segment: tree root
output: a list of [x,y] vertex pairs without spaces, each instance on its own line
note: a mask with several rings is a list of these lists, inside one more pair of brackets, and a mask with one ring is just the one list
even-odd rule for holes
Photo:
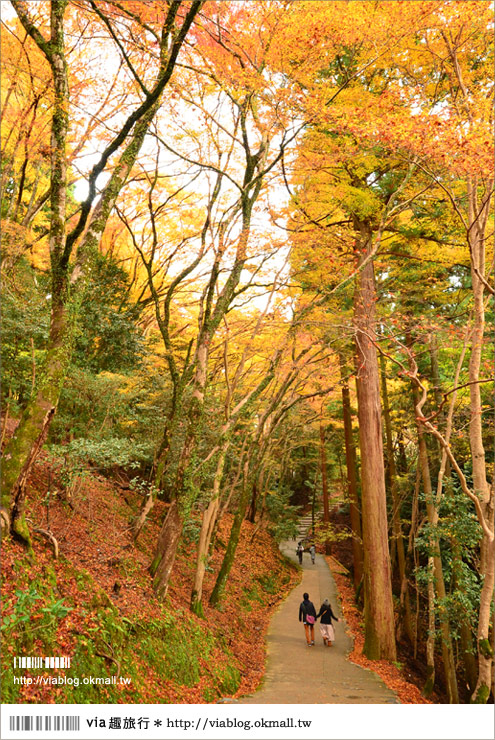
[[[99,652],[95,651],[95,654],[100,657],[102,657],[116,664],[117,667],[116,680],[117,682],[121,672],[121,662],[116,659],[113,655],[105,654],[107,653]],[[105,644],[113,654],[113,648],[106,641]]]
[[[121,672],[121,662],[112,655],[107,654],[100,651],[94,650],[94,654],[105,659],[110,661],[116,664],[117,668],[116,678],[117,682]],[[85,637],[88,641],[93,642],[93,638],[84,632],[77,630],[72,630],[73,633]],[[104,643],[112,653],[114,652],[111,645],[105,641],[103,641]]]
[[52,533],[46,530],[39,528],[32,528],[32,532],[38,534],[42,535],[44,537],[49,540],[53,547],[54,555],[54,559],[58,561],[59,551],[59,547],[58,542]]

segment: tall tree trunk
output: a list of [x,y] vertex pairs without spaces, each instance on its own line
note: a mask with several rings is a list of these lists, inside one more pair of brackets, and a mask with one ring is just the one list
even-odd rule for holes
[[180,419],[182,408],[182,388],[175,388],[172,406],[167,416],[164,428],[161,442],[155,454],[155,458],[153,468],[154,483],[156,488],[168,494],[171,492],[165,490],[165,473],[169,457],[171,440],[173,439],[176,430],[180,423]]
[[[473,633],[471,624],[464,614],[459,614],[459,638],[460,654],[464,670],[465,686],[466,693],[471,697],[475,689],[478,675],[476,659],[474,652]],[[462,584],[458,582],[462,566],[462,553],[458,542],[454,540],[453,549],[452,578],[456,589],[462,588]]]
[[[323,508],[323,520],[326,527],[328,527],[330,518],[329,517],[329,497],[327,471],[327,466],[325,440],[325,432],[322,419],[320,415],[320,423],[319,427],[320,435],[320,459],[322,482]],[[327,538],[325,541],[325,551],[327,555],[330,555],[331,551],[330,543]]]
[[[163,599],[167,593],[168,584],[180,539],[183,527],[184,518],[193,502],[190,497],[189,487],[187,479],[190,463],[195,447],[197,435],[204,407],[204,397],[207,380],[209,336],[204,331],[197,350],[197,365],[194,380],[191,402],[188,413],[186,434],[181,451],[174,483],[175,496],[161,530],[157,543],[150,571],[154,577],[153,587],[159,597]],[[173,518],[169,522],[170,510],[174,512]]]
[[[475,494],[480,498],[483,514],[491,530],[490,538],[484,531],[481,546],[481,573],[483,578],[478,627],[478,680],[473,701],[477,703],[486,702],[493,688],[493,650],[489,641],[490,617],[494,592],[494,523],[493,486],[490,490],[486,474],[486,463],[483,439],[481,390],[479,385],[485,324],[484,289],[484,281],[486,274],[485,235],[492,196],[486,198],[484,205],[478,206],[478,183],[476,179],[468,178],[468,206],[470,261],[474,307],[474,317],[469,366],[470,414],[469,434],[473,472],[473,486]],[[491,192],[489,183],[486,191]]]
[[404,437],[402,429],[399,429],[397,436],[398,458],[398,467],[400,472],[404,474],[408,472],[407,456],[406,455],[404,441]]
[[174,499],[170,505],[168,512],[160,532],[154,558],[150,566],[150,573],[154,577],[153,587],[159,599],[165,598],[180,539],[182,534],[185,518],[184,514],[180,511],[177,499]]
[[476,686],[478,674],[475,652],[475,649],[471,625],[465,619],[461,619],[460,628],[460,652],[463,665],[466,684],[466,691],[469,697],[473,696]]
[[266,498],[273,472],[271,469],[265,476],[265,469],[263,469],[259,476],[260,483],[259,487],[262,492],[261,506],[259,508],[258,520],[250,535],[250,542],[254,541],[262,525],[266,510]]
[[354,585],[357,590],[363,578],[363,550],[361,520],[358,497],[356,450],[352,427],[352,415],[349,388],[344,358],[339,354],[343,414],[348,493],[350,512],[350,519],[352,534],[353,568]]
[[220,488],[223,477],[226,455],[229,444],[226,440],[221,447],[214,478],[212,496],[207,508],[203,513],[202,522],[197,551],[197,561],[193,589],[191,597],[191,610],[199,616],[204,617],[202,602],[203,584],[207,564],[210,545],[220,507],[220,499],[221,493]]
[[493,597],[495,582],[495,552],[494,541],[487,538],[482,550],[482,572],[484,576],[483,585],[481,593],[477,636],[478,646],[478,680],[472,700],[473,703],[486,703],[494,690],[493,683],[493,647],[490,641],[490,631],[491,613],[493,606]]
[[[436,334],[433,332],[429,339],[429,351],[430,357],[431,377],[433,385],[433,392],[437,408],[442,409],[437,417],[440,424],[444,419],[445,415],[444,411],[441,406],[443,398],[442,393],[442,387],[440,375],[440,370],[438,356],[438,340]],[[437,444],[439,457],[442,453],[442,447],[438,440],[435,440]]]
[[[459,614],[459,630],[460,636],[459,641],[466,685],[466,690],[470,697],[475,689],[478,673],[474,654],[471,627],[465,614]],[[435,398],[438,408],[441,408],[442,399],[436,338],[432,337],[430,341],[430,353],[433,379],[435,390]],[[436,439],[441,451],[440,466],[438,471],[436,501],[440,501],[443,494],[444,478],[449,476],[450,464],[446,450],[437,437]],[[458,583],[462,565],[462,553],[458,543],[454,540],[452,547],[453,554],[452,569],[452,588],[463,588]],[[450,443],[453,427],[453,418],[458,393],[455,389],[451,395],[447,415],[443,413],[441,417],[445,417],[445,426],[444,439],[446,443]],[[452,387],[457,388],[467,349],[472,330],[468,320],[464,343],[457,364]]]
[[[448,616],[445,605],[447,595],[445,585],[440,549],[440,545],[436,532],[439,516],[438,510],[432,487],[426,442],[420,422],[416,420],[418,436],[418,451],[426,503],[428,521],[431,529],[429,567],[431,564],[433,571],[433,582],[436,595],[439,603],[438,616],[440,625],[442,652],[446,686],[449,703],[459,703],[458,691],[452,640]],[[412,382],[412,391],[415,409],[419,401],[419,395],[416,385]],[[424,692],[429,693],[433,690],[433,686],[429,680]],[[431,603],[431,596],[429,592],[429,609],[435,609],[435,605]],[[431,623],[429,629],[431,637]]]
[[249,457],[245,462],[243,487],[234,518],[226,550],[215,584],[209,599],[210,605],[216,607],[222,599],[229,574],[233,563],[239,540],[241,529],[245,514],[249,498],[251,476],[248,475]]
[[139,513],[132,525],[132,535],[135,542],[136,542],[146,521],[147,516],[152,509],[155,503],[154,499],[153,490],[148,490],[141,505]]
[[388,531],[380,401],[379,376],[377,353],[374,343],[376,328],[375,304],[376,298],[372,252],[372,231],[370,225],[356,220],[355,224],[359,237],[360,270],[357,275],[354,302],[355,337],[357,368],[356,378],[361,459],[363,548],[364,552],[364,599],[365,641],[363,651],[370,659],[396,660],[395,631],[388,540]]
[[64,45],[64,16],[68,0],[55,0],[51,3],[50,16],[50,43],[39,32],[35,33],[23,6],[16,2],[14,6],[25,29],[33,38],[47,58],[51,68],[54,97],[51,129],[50,216],[49,244],[52,282],[52,306],[49,344],[40,382],[5,452],[2,470],[2,506],[10,515],[12,533],[29,544],[30,539],[23,513],[26,480],[45,440],[52,419],[55,413],[60,393],[67,370],[72,348],[71,323],[67,314],[66,304],[68,295],[68,275],[65,263],[66,237],[67,168],[66,157],[66,142],[69,122],[68,117],[69,84]]
[[[239,457],[235,473],[229,488],[229,492],[221,504],[219,514],[217,518],[217,522],[222,520],[228,510],[231,501],[240,478],[243,472],[245,463],[244,458],[245,452],[248,442],[248,438],[247,434],[244,438],[241,450],[240,449]],[[214,540],[216,524],[213,531],[212,540]]]
[[255,522],[256,512],[257,506],[258,490],[257,485],[255,480],[253,483],[250,503],[246,516],[247,521],[254,524]]
[[46,439],[51,421],[56,411],[60,394],[66,375],[72,351],[72,334],[65,306],[60,305],[52,309],[50,338],[45,360],[36,389],[20,421],[15,433],[7,445],[3,456],[2,477],[2,508],[9,513],[12,535],[30,546],[29,531],[23,515],[26,482],[33,465]]
[[[399,641],[402,635],[403,628],[411,644],[415,647],[417,639],[417,631],[413,624],[413,616],[410,603],[409,590],[409,580],[408,576],[412,569],[411,562],[414,562],[414,541],[418,525],[419,491],[421,480],[421,474],[418,465],[416,473],[416,478],[412,501],[411,524],[408,539],[408,544],[406,561],[406,565],[401,579],[400,598],[401,619],[398,624],[397,639]],[[409,603],[409,608],[405,605]]]
[[397,547],[398,533],[400,526],[400,519],[398,524],[398,503],[395,461],[393,453],[393,447],[392,430],[388,397],[388,391],[386,379],[386,367],[384,355],[379,353],[380,376],[382,405],[382,413],[385,435],[385,474],[386,488],[389,495],[389,505],[392,524],[392,531],[390,539],[390,548],[392,572],[395,570],[398,558]]
[[401,618],[405,623],[405,630],[408,637],[412,638],[412,627],[409,591],[407,587],[406,566],[406,561],[401,523],[400,500],[397,485],[397,474],[394,455],[386,373],[385,358],[381,353],[380,358],[380,364],[382,387],[383,415],[385,426],[388,471],[392,500],[392,530],[397,556],[400,584],[406,584],[405,592],[401,592],[404,614],[401,614]]
[[423,689],[423,695],[428,698],[432,695],[435,684],[435,653],[436,631],[436,617],[435,598],[434,575],[434,564],[433,559],[430,555],[428,558],[428,580],[427,589],[428,611],[428,632],[426,642],[426,680]]

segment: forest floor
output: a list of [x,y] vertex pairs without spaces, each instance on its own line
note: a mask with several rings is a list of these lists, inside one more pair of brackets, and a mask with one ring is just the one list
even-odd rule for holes
[[[21,546],[10,539],[3,542],[2,597],[3,608],[2,643],[3,702],[66,703],[206,703],[253,692],[263,678],[265,655],[264,635],[275,608],[300,578],[300,573],[281,554],[273,539],[262,528],[255,533],[252,523],[244,522],[238,552],[220,609],[212,609],[207,601],[226,548],[232,518],[227,514],[219,526],[215,548],[205,580],[204,620],[190,613],[189,602],[196,561],[195,536],[201,523],[199,510],[190,519],[176,562],[167,596],[163,605],[155,598],[148,569],[167,504],[157,502],[136,546],[130,536],[129,521],[138,512],[141,498],[125,486],[98,474],[86,475],[69,501],[64,493],[57,467],[43,453],[27,485],[26,512],[31,527],[50,530],[59,544],[59,558],[55,560],[49,541],[35,535],[33,557]],[[71,678],[84,675],[131,677],[130,684],[88,687],[71,685],[14,685],[13,656],[72,656],[71,668],[50,670],[50,675]],[[43,670],[27,670],[23,674],[35,676]]]

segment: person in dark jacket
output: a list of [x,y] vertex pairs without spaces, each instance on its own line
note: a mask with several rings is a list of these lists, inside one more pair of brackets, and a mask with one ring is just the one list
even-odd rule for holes
[[320,630],[323,640],[324,645],[331,647],[335,637],[334,629],[332,625],[332,620],[339,621],[337,617],[334,614],[328,599],[325,599],[322,604],[317,617],[320,618]]
[[296,553],[298,556],[300,566],[301,564],[302,566],[303,558],[304,548],[301,541],[300,541],[297,546]]
[[304,593],[302,602],[299,609],[299,621],[303,622],[306,636],[307,646],[314,646],[314,625],[316,621],[316,611],[313,603],[309,599],[308,593]]

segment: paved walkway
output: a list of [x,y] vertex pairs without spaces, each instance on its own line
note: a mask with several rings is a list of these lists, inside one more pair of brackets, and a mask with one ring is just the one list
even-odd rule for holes
[[[286,598],[272,618],[267,635],[267,665],[264,683],[256,693],[239,699],[239,703],[268,704],[314,704],[327,703],[366,704],[399,703],[395,693],[386,687],[377,675],[348,661],[345,656],[352,650],[352,641],[345,631],[334,580],[323,555],[316,555],[316,565],[312,565],[309,553],[305,552],[303,556],[303,577],[301,582]],[[329,598],[333,610],[340,621],[334,624],[336,637],[333,646],[329,648],[323,645],[318,622],[315,626],[315,646],[307,647],[302,623],[298,622],[298,610],[304,592],[308,592],[317,610],[325,598]],[[296,562],[296,540],[282,543],[281,551]]]

